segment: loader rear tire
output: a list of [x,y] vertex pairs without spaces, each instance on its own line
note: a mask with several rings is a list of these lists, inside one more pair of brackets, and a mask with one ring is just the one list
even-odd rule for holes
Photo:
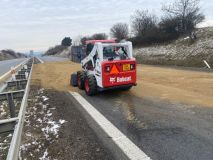
[[74,73],[72,75],[71,73],[70,84],[70,85],[74,87],[78,86],[77,79],[77,75],[78,74]]
[[83,71],[78,71],[77,74],[77,78],[78,88],[80,89],[84,89],[84,83],[86,75],[87,74]]
[[97,92],[97,82],[95,76],[91,75],[87,75],[89,76],[86,76],[85,83],[85,91],[88,96],[92,96],[96,94]]

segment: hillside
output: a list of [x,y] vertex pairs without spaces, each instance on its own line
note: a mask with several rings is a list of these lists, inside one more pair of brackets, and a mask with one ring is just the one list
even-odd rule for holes
[[5,60],[13,59],[18,58],[22,58],[27,56],[21,53],[17,52],[16,52],[12,50],[8,50],[10,49],[6,50],[0,50],[0,61]]
[[47,50],[44,54],[44,55],[51,56],[57,56],[66,58],[70,56],[71,51],[71,47],[68,47],[60,45],[56,45],[55,47],[52,47]]
[[185,66],[200,67],[204,67],[203,59],[204,60],[205,60],[211,65],[209,66],[213,66],[213,27],[209,27],[205,28],[200,28],[195,31],[196,35],[197,38],[193,41],[188,37],[182,37],[177,40],[172,42],[173,43],[148,46],[149,47],[136,48],[135,51],[136,56],[139,63],[153,64],[166,65],[176,65]]

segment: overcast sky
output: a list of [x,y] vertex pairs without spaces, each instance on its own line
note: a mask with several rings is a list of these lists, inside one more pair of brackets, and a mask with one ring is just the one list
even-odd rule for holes
[[[36,51],[44,51],[50,47],[60,43],[61,39],[67,36],[74,38],[80,35],[88,35],[99,32],[104,32],[109,33],[109,30],[112,25],[117,22],[126,22],[130,25],[131,18],[130,18],[136,9],[147,9],[158,15],[162,15],[161,8],[162,4],[171,2],[174,0],[133,0],[135,1],[128,0],[0,0],[0,50],[9,48],[18,51],[26,52],[32,49]],[[206,20],[201,26],[206,26],[213,25],[213,0],[201,0],[201,8],[206,16]]]

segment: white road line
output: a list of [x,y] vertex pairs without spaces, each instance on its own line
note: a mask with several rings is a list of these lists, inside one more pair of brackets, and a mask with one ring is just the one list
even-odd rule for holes
[[43,63],[45,62],[38,57],[35,57],[42,63]]
[[108,120],[98,111],[96,110],[94,106],[93,106],[87,101],[78,93],[74,92],[70,92],[70,93],[82,106],[88,113],[98,124],[104,131],[109,137],[111,137],[114,142],[123,152],[129,159],[134,160],[152,160],[141,150],[128,138],[117,128]]

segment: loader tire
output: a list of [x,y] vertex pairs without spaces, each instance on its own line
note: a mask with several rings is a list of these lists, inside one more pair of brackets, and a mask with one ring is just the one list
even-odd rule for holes
[[78,86],[77,79],[77,75],[78,74],[74,73],[72,75],[71,73],[70,84],[70,85],[74,87]]
[[89,76],[86,76],[85,83],[85,91],[88,96],[92,96],[96,94],[97,92],[97,82],[95,76],[91,75],[87,75]]
[[84,89],[84,83],[86,75],[87,74],[83,71],[79,71],[77,72],[77,76],[78,88],[80,89]]

